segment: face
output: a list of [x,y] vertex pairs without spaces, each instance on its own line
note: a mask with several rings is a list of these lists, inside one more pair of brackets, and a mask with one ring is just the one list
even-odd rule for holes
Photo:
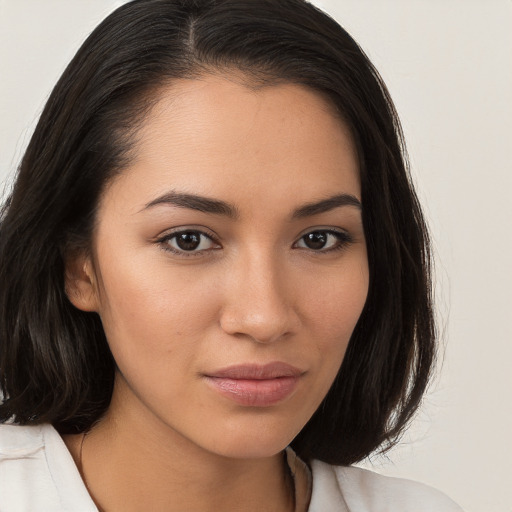
[[120,416],[130,414],[204,451],[231,457],[256,457],[274,455],[292,441],[320,404],[340,368],[349,339],[365,303],[368,286],[368,267],[360,204],[360,187],[355,149],[348,131],[324,98],[300,86],[285,84],[252,90],[234,80],[207,75],[198,80],[180,80],[164,91],[140,131],[133,162],[107,186],[99,205],[92,260],[86,262],[87,275],[73,301],[80,308],[99,312],[118,370],[113,402]]

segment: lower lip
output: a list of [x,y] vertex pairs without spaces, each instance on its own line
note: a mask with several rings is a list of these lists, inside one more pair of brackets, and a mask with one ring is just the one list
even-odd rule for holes
[[267,407],[279,403],[291,395],[296,387],[298,381],[298,377],[290,376],[268,379],[256,380],[258,379],[235,379],[219,377],[213,377],[207,376],[206,379],[209,384],[222,395],[241,405],[257,407]]

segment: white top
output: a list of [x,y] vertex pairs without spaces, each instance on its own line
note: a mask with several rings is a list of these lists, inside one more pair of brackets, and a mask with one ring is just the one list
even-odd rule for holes
[[[88,493],[77,468],[66,446],[57,432],[51,425],[30,426],[0,425],[0,512],[99,512]],[[309,512],[463,512],[458,506],[443,494],[427,486],[412,481],[381,476],[373,472],[354,467],[332,466],[319,461],[313,461],[312,466],[313,485]]]

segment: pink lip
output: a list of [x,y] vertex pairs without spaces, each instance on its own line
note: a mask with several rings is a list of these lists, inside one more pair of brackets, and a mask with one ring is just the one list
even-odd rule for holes
[[294,391],[301,376],[304,372],[286,363],[277,362],[261,366],[253,364],[233,366],[218,370],[210,374],[205,375],[206,382],[216,391],[239,404],[247,406],[262,407],[273,405],[285,399]]

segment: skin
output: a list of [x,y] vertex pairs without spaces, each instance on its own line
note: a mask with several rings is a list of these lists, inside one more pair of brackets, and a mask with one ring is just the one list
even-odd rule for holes
[[[357,159],[351,135],[332,107],[322,96],[297,85],[283,84],[254,89],[231,77],[208,75],[196,80],[180,80],[165,89],[141,128],[133,161],[104,191],[99,207],[91,259],[84,254],[69,259],[67,266],[67,293],[76,308],[99,313],[118,369],[112,403],[106,415],[85,437],[81,469],[91,494],[101,510],[203,511],[234,510],[293,510],[292,490],[286,476],[282,452],[308,421],[328,391],[343,360],[348,341],[363,308],[368,290],[368,264],[360,208],[353,204],[325,207],[323,212],[304,211],[304,206],[342,194],[361,199]],[[210,386],[204,376],[231,365],[278,362],[290,364],[301,371],[292,392],[277,403],[262,407],[242,406]],[[157,200],[170,193],[193,194],[229,204],[236,216],[201,211]],[[203,232],[197,250],[181,252],[173,235],[182,230]],[[303,236],[314,231],[323,233],[325,246],[309,248]],[[80,438],[70,435],[64,440],[78,462]]]

